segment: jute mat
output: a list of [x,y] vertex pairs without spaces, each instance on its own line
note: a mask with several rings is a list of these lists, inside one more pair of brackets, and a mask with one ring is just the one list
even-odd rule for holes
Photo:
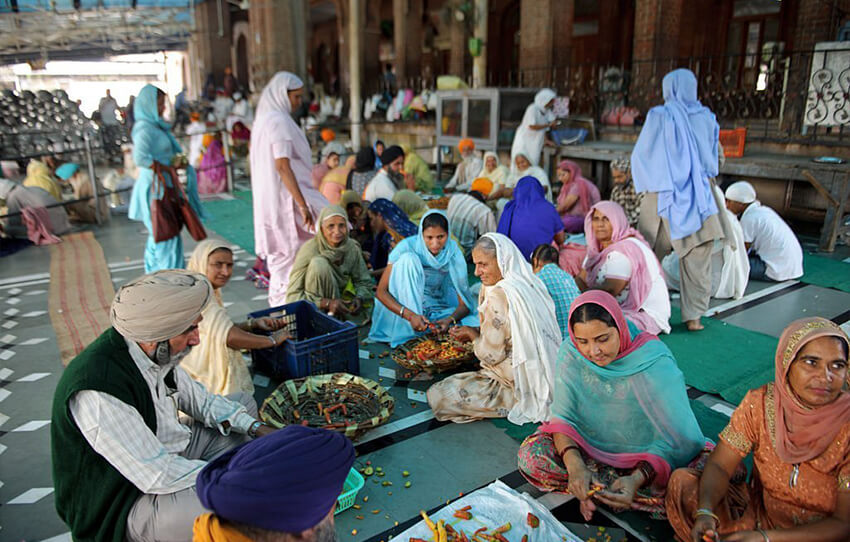
[[48,303],[50,318],[56,335],[62,361],[64,366],[110,326],[109,311],[114,293],[114,288],[102,248],[90,231],[62,236],[63,242],[50,246],[50,279]]

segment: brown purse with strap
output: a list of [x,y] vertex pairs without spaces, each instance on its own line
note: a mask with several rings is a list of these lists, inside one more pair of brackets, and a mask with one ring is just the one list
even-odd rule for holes
[[[154,181],[151,186],[153,197],[150,207],[152,234],[155,242],[162,242],[179,235],[183,225],[183,221],[180,207],[179,198],[174,188],[168,186],[159,167],[154,167]],[[156,198],[157,185],[162,185],[162,198]]]
[[201,221],[190,204],[181,184],[177,179],[175,184],[178,188],[181,197],[177,198],[183,222],[186,226],[192,238],[196,241],[201,241],[207,238],[207,234]]

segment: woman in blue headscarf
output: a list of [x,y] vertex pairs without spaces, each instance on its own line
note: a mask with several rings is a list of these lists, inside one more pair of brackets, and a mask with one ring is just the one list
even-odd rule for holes
[[388,342],[394,347],[436,326],[437,331],[446,331],[450,325],[461,322],[465,325],[478,326],[477,303],[469,288],[465,258],[458,244],[449,238],[449,222],[444,212],[432,209],[422,217],[418,235],[406,238],[397,245],[390,254],[388,264],[379,282],[376,295],[380,303],[376,303],[373,313],[373,322],[369,337],[373,341]]
[[563,245],[565,236],[563,223],[554,205],[545,198],[544,188],[536,178],[531,176],[527,176],[520,179],[513,191],[513,200],[506,205],[499,221],[497,232],[509,237],[516,245],[525,259],[530,260],[532,252],[539,244],[549,244],[554,240],[558,246]]
[[717,201],[712,187],[719,170],[719,128],[714,114],[697,100],[697,77],[688,69],[676,69],[663,78],[664,105],[654,107],[649,112],[631,156],[631,165],[635,191],[646,194],[642,201],[638,227],[660,260],[672,249],[679,255],[681,280],[681,312],[688,329],[694,331],[701,329],[700,316],[707,310],[711,291],[711,252],[715,241],[731,237],[732,233],[724,213],[717,213],[724,203]]
[[[159,243],[154,240],[151,218],[151,200],[162,197],[162,189],[156,194],[150,193],[156,173],[161,173],[167,184],[172,187],[176,177],[176,168],[172,166],[172,160],[175,155],[184,152],[171,132],[171,126],[160,117],[165,107],[165,92],[148,83],[140,92],[134,101],[134,113],[135,121],[132,132],[133,148],[133,157],[139,171],[139,176],[134,186],[128,211],[128,218],[143,222],[149,233],[144,254],[145,273],[164,269],[185,268],[182,240],[180,234]],[[196,172],[192,166],[186,166],[187,185],[185,191],[191,206],[200,218],[205,218],[198,194]]]
[[378,276],[387,265],[389,254],[395,246],[405,238],[416,235],[418,230],[416,224],[410,221],[402,209],[390,200],[383,198],[379,198],[370,204],[367,211],[369,228],[372,236],[368,244],[362,248],[370,253],[369,262],[374,274]]

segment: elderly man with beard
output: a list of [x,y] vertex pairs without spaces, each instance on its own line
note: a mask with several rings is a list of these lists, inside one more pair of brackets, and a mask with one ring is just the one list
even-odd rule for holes
[[338,542],[333,520],[335,507],[355,458],[354,447],[348,438],[336,432],[297,425],[292,425],[219,456],[203,469],[197,479],[197,492],[202,504],[214,512],[199,516],[194,523],[194,542]]
[[212,395],[177,365],[199,340],[198,327],[202,311],[214,294],[204,275],[178,270],[165,270],[140,277],[119,289],[111,306],[111,327],[70,362],[56,388],[52,410],[51,441],[56,508],[75,540],[148,541],[190,541],[195,517],[205,512],[194,488],[199,473],[210,459],[255,437],[274,431],[256,419],[257,405],[248,394]]

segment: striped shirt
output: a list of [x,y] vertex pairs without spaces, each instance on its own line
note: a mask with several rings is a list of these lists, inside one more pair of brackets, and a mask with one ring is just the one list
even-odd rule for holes
[[581,294],[574,281],[573,277],[561,269],[555,263],[548,263],[536,274],[543,282],[554,302],[556,311],[557,321],[562,333],[562,337],[566,340],[569,336],[568,323],[571,303]]
[[449,221],[451,232],[457,239],[464,252],[468,253],[479,237],[486,233],[497,231],[497,224],[493,213],[487,205],[481,202],[474,197],[466,194],[453,194],[450,199],[447,210],[447,216]]
[[[180,455],[189,445],[192,434],[191,428],[178,420],[178,410],[226,436],[231,429],[244,434],[255,420],[241,404],[208,392],[204,386],[190,377],[182,368],[172,365],[161,367],[150,360],[137,343],[126,339],[130,355],[150,389],[156,412],[157,430],[153,433],[135,408],[104,392],[85,390],[76,393],[69,402],[72,417],[89,444],[128,480],[145,494],[169,494],[194,486],[196,477],[206,461],[189,459]],[[167,386],[165,378],[173,370],[177,389]]]

